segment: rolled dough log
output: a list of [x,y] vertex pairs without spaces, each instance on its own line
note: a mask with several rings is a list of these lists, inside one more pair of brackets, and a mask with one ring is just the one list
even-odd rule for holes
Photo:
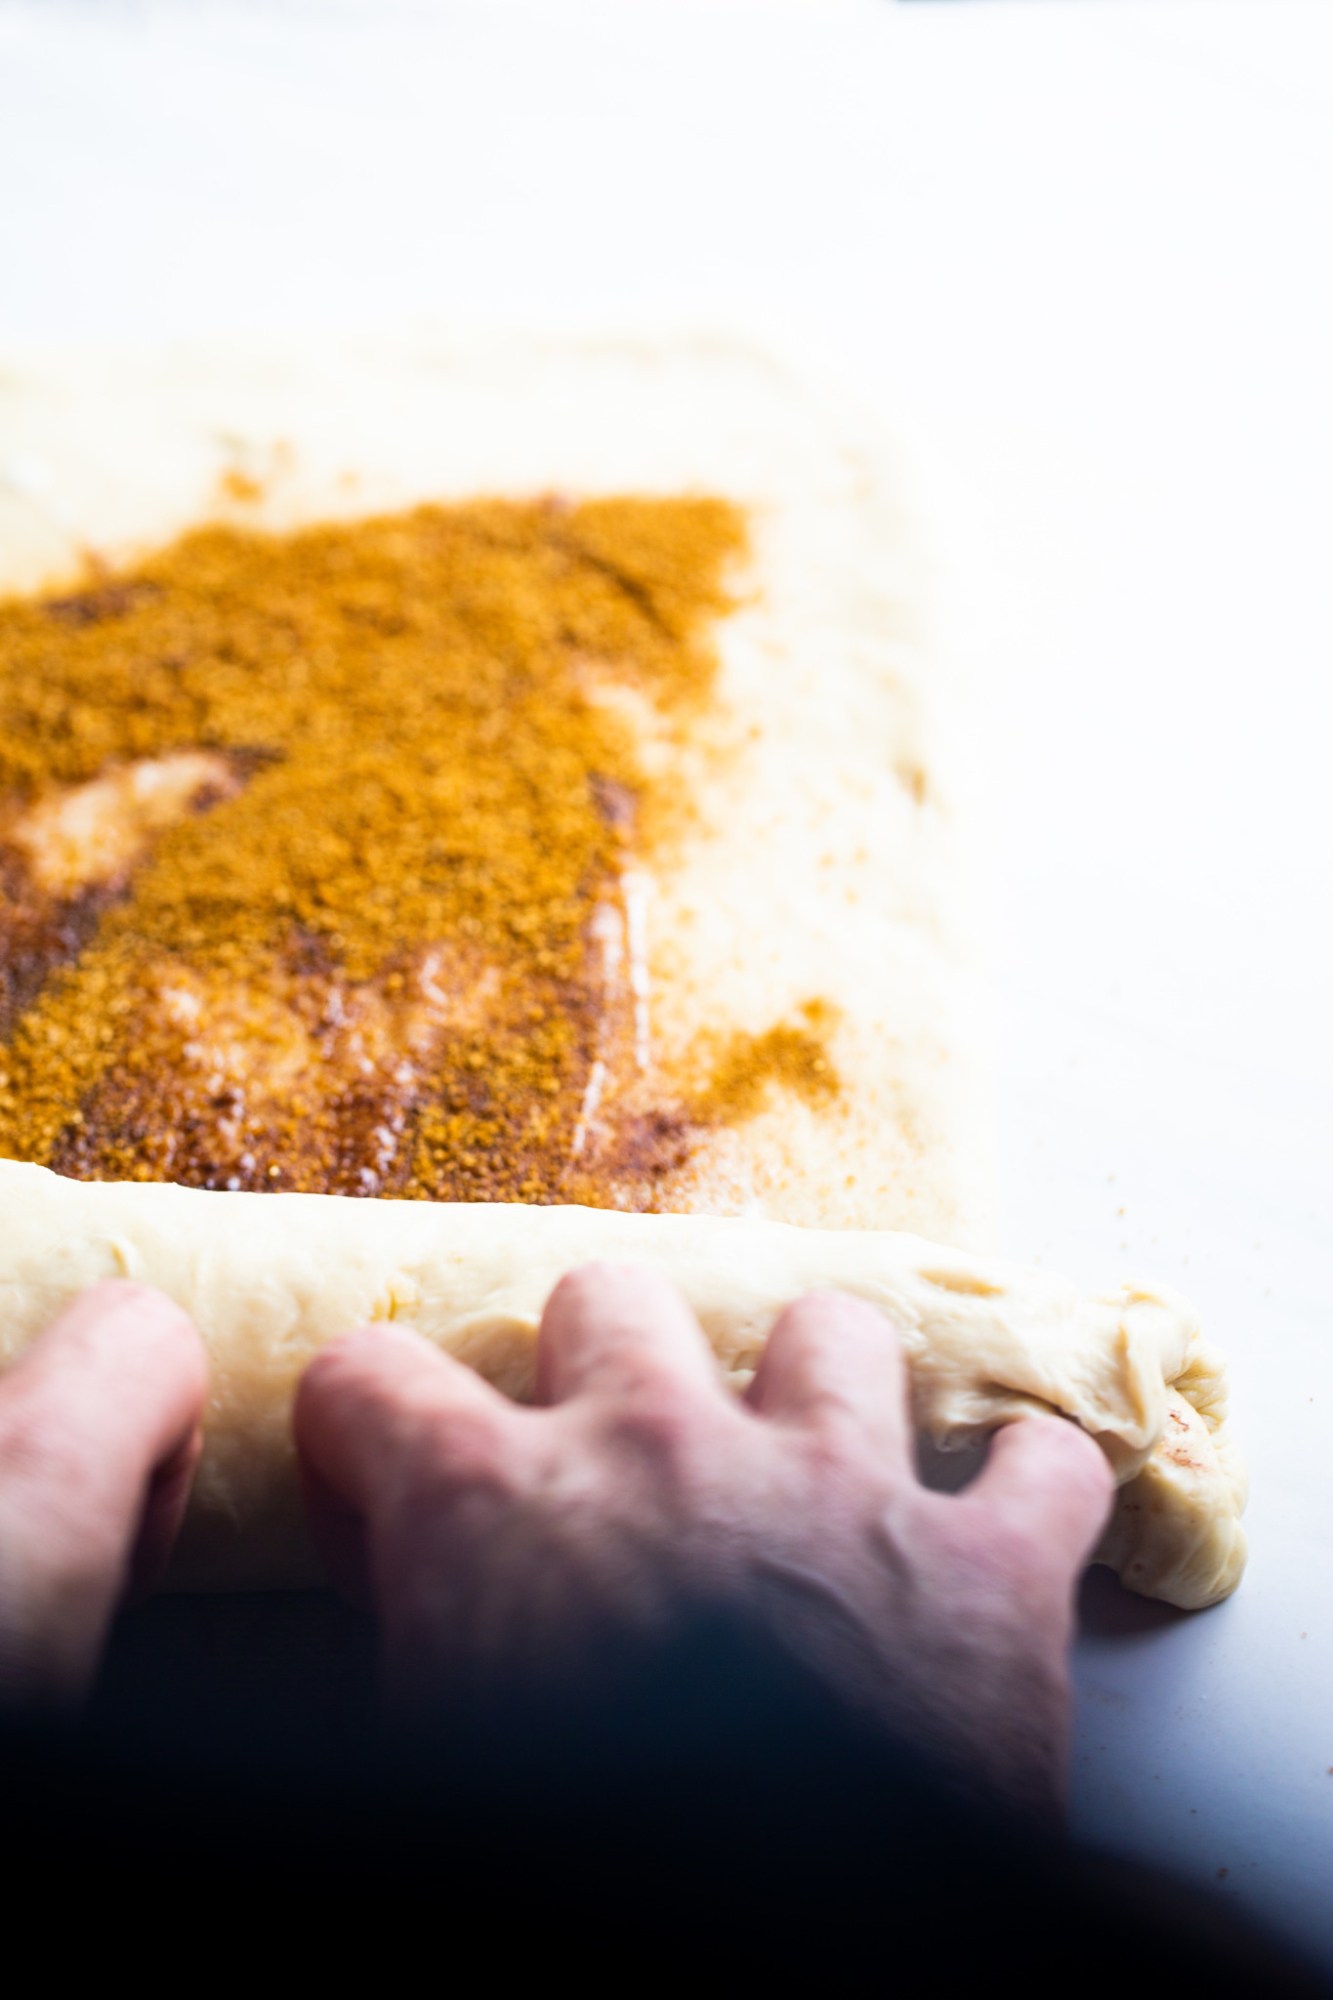
[[1243,1479],[1227,1445],[1223,1363],[1203,1344],[1193,1308],[1169,1290],[1144,1287],[1091,1295],[1054,1275],[887,1232],[816,1230],[749,1218],[632,1214],[575,1207],[364,1201],[322,1195],[212,1193],[166,1184],[73,1182],[31,1165],[0,1161],[0,1367],[8,1364],[79,1290],[102,1277],[125,1276],[163,1288],[191,1314],[210,1350],[213,1383],[204,1454],[174,1578],[181,1587],[283,1586],[316,1578],[304,1532],[288,1421],[294,1386],[305,1363],[327,1339],[367,1321],[401,1318],[516,1398],[532,1394],[536,1329],[546,1297],[565,1270],[596,1259],[652,1266],[679,1287],[700,1319],[726,1380],[739,1387],[750,1377],[773,1319],[785,1304],[812,1288],[838,1287],[878,1306],[900,1334],[909,1359],[917,1425],[937,1448],[957,1450],[1023,1414],[1054,1410],[1081,1424],[1103,1448],[1120,1484],[1117,1508],[1100,1553],[1133,1589],[1185,1608],[1204,1607],[1232,1591],[1243,1567]]

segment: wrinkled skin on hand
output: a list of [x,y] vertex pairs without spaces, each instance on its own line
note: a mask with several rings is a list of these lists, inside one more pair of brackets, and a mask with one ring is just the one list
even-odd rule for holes
[[[880,1314],[841,1295],[810,1296],[781,1315],[744,1400],[723,1388],[699,1327],[674,1291],[642,1271],[595,1267],[568,1276],[551,1296],[540,1328],[538,1408],[520,1408],[403,1327],[369,1327],[327,1347],[303,1378],[293,1418],[315,1533],[337,1578],[379,1614],[389,1702],[401,1716],[441,1715],[480,1690],[590,1681],[618,1650],[666,1644],[693,1615],[720,1605],[864,1722],[933,1750],[980,1789],[1040,1812],[1056,1808],[1063,1789],[1073,1588],[1108,1510],[1112,1482],[1100,1453],[1078,1430],[1056,1419],[1030,1419],[998,1434],[982,1474],[958,1497],[927,1492],[915,1474],[902,1353]],[[137,1286],[109,1282],[83,1295],[0,1381],[0,1703],[73,1708],[90,1689],[116,1607],[160,1576],[189,1493],[206,1390],[205,1350],[187,1318],[165,1297]]]
[[91,1686],[119,1602],[152,1588],[165,1565],[184,1509],[198,1453],[207,1379],[205,1348],[185,1314],[164,1295],[130,1283],[108,1282],[90,1289],[71,1305],[0,1381],[0,1705],[59,1710],[77,1707]]
[[314,1530],[335,1577],[380,1616],[387,1697],[400,1716],[438,1713],[455,1697],[541,1675],[589,1676],[616,1645],[667,1640],[694,1611],[726,1604],[864,1721],[934,1752],[974,1787],[1028,1811],[1057,1812],[1064,1793],[1074,1586],[1108,1513],[1113,1483],[1100,1451],[1076,1428],[1056,1418],[1026,1420],[997,1434],[981,1475],[959,1496],[930,1493],[916,1477],[903,1356],[881,1314],[840,1294],[808,1296],[780,1316],[745,1399],[722,1387],[702,1333],[680,1296],[642,1270],[594,1266],[565,1277],[548,1302],[538,1338],[538,1408],[520,1408],[400,1325],[370,1327],[330,1345],[308,1369],[298,1393],[294,1424]]

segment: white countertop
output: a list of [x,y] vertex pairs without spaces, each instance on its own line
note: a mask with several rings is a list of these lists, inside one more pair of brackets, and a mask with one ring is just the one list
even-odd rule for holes
[[0,345],[265,327],[382,324],[414,315],[740,324],[829,360],[905,439],[938,560],[945,630],[981,676],[972,716],[992,802],[1004,1249],[1100,1281],[1149,1274],[1191,1291],[1233,1364],[1235,1403],[1253,1474],[1251,1574],[1231,1604],[1191,1620],[1139,1604],[1094,1578],[1079,1653],[1074,1815],[1080,1831],[1179,1868],[1333,1955],[1333,946],[1331,941],[1333,652],[1333,11],[1319,0],[1043,0],[897,7],[886,0],[608,0],[592,4],[90,4],[0,0]]

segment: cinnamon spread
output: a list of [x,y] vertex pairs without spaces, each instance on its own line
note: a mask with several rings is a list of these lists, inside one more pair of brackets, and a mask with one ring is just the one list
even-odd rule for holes
[[98,576],[84,592],[0,604],[0,1151],[84,1178],[171,1179],[199,1186],[652,1206],[662,1177],[687,1154],[691,1129],[754,1112],[771,1078],[811,1096],[836,1092],[818,1013],[717,1050],[709,1083],[609,1117],[618,1078],[645,1065],[647,1005],[635,942],[637,873],[675,801],[641,756],[645,726],[669,738],[709,704],[717,668],[711,630],[731,605],[727,574],[746,546],[743,516],[723,500],[689,498],[444,505],[280,535],[217,525],[196,530],[120,577]]

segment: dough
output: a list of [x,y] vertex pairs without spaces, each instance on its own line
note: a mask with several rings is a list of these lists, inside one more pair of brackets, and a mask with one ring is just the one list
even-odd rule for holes
[[[642,758],[688,806],[682,826],[635,857],[606,946],[634,982],[635,1045],[629,1060],[589,1066],[583,1118],[569,1120],[570,1156],[595,1188],[546,1196],[611,1206],[761,1215],[820,1227],[892,1227],[987,1248],[991,1173],[971,956],[974,933],[958,877],[955,807],[940,744],[948,674],[923,629],[923,595],[894,449],[836,395],[744,345],[724,340],[418,336],[291,347],[186,345],[156,352],[35,357],[0,366],[0,591],[77,590],[89,550],[116,569],[207,518],[280,530],[432,502],[712,494],[743,510],[752,556],[734,582],[740,603],[713,630],[720,666],[712,708],[688,743],[670,742],[633,687],[599,685],[642,735]],[[151,764],[91,779],[75,796],[18,804],[17,861],[59,886],[79,834],[96,826],[100,855],[148,872],[170,810],[189,817],[193,784],[221,800],[229,777],[198,768],[211,746],[187,739]],[[840,1090],[821,1096],[768,1082],[743,1115],[697,1133],[644,1201],[641,1134],[673,1121],[732,1041],[805,1031],[813,1002]],[[330,1066],[264,992],[191,1025],[201,1091],[214,1071],[251,1104],[264,1096],[267,1052],[281,1041],[311,1092],[329,1088]],[[397,1029],[373,983],[333,996],[358,1035],[391,1042]],[[431,985],[466,987],[485,1009],[485,968],[452,965],[445,937],[447,979],[427,981],[423,1036],[454,1029],[429,1014]],[[163,968],[160,1005],[197,1019],[198,995],[190,966]],[[197,1183],[187,1164],[153,1157],[90,1172]],[[6,802],[0,780],[0,1044],[4,1038]],[[82,1174],[85,1165],[1,1136],[0,1149]],[[173,1122],[158,1106],[137,1100],[129,1124],[161,1132]],[[197,820],[200,836],[226,841],[226,800]],[[236,1030],[246,1012],[264,1017],[247,1037]],[[247,1145],[262,1172],[270,1152]]]
[[[656,1265],[687,1292],[732,1382],[745,1380],[778,1309],[812,1285],[840,1285],[885,1307],[908,1341],[921,1430],[948,1449],[1038,1406],[1061,1409],[1098,1437],[1123,1486],[1104,1554],[1135,1588],[1192,1607],[1226,1594],[1241,1570],[1240,1480],[1226,1449],[1222,1376],[1182,1300],[1148,1289],[1090,1298],[1049,1275],[991,1264],[923,1240],[986,1244],[990,1158],[976,1062],[970,924],[955,865],[954,811],[936,737],[947,684],[920,621],[921,594],[892,450],[834,396],[729,341],[407,338],[288,350],[215,348],[18,362],[0,370],[0,592],[87,588],[89,554],[114,570],[209,516],[275,530],[493,493],[514,499],[714,495],[744,511],[751,551],[735,611],[717,621],[717,698],[698,737],[674,743],[622,688],[608,690],[643,727],[643,754],[689,802],[688,822],[624,881],[623,912],[604,942],[633,993],[633,1075],[590,1073],[569,1153],[591,1172],[616,1091],[650,1124],[703,1044],[716,1048],[819,1021],[838,1092],[801,1093],[774,1076],[741,1117],[706,1132],[649,1194],[610,1164],[590,1196],[605,1207],[457,1205],[79,1181],[0,1161],[0,1360],[19,1350],[83,1284],[117,1272],[161,1285],[195,1317],[214,1357],[208,1444],[177,1573],[182,1583],[279,1585],[311,1575],[292,1475],[288,1414],[293,1381],[319,1342],[368,1318],[401,1315],[518,1396],[529,1388],[535,1326],[548,1290],[566,1267],[606,1256]],[[87,863],[129,880],[206,796],[217,827],[247,773],[193,739],[50,794],[0,796],[0,1017],[5,1010],[6,880],[59,900],[95,891]],[[328,1089],[327,1045],[308,1050],[273,994],[243,992],[208,1015],[186,955],[162,988],[213,1102],[254,1103],[282,1049]],[[111,1050],[105,1075],[136,1078],[135,1131],[158,1141],[173,1128],[150,1100],[157,1071]],[[365,979],[340,1017],[371,1068],[382,995]],[[189,1177],[152,1156],[125,1167],[160,1183]],[[13,1020],[45,1004],[19,981],[6,1004]],[[490,990],[461,965],[457,985],[485,1008]],[[76,595],[56,616],[78,619],[90,608]]]
[[371,1319],[401,1318],[517,1398],[531,1393],[536,1328],[545,1299],[563,1271],[595,1258],[655,1267],[686,1294],[731,1384],[748,1381],[771,1323],[784,1304],[816,1286],[844,1288],[881,1308],[901,1333],[909,1357],[917,1426],[940,1449],[960,1450],[1006,1421],[1040,1410],[1062,1411],[1098,1439],[1120,1482],[1119,1502],[1100,1555],[1136,1590],[1188,1609],[1208,1605],[1234,1589],[1243,1564],[1243,1481],[1228,1449],[1224,1378],[1187,1302],[1166,1290],[1137,1288],[1090,1296],[1055,1275],[941,1247],[904,1233],[811,1230],[753,1218],[625,1214],[574,1207],[367,1201],[319,1195],[215,1193],[164,1185],[72,1182],[36,1166],[0,1161],[0,1366],[11,1360],[83,1286],[110,1275],[161,1287],[190,1313],[210,1348],[213,1384],[206,1443],[176,1577],[185,1585],[282,1585],[311,1580],[289,1434],[290,1397],[303,1365],[325,1340]]

